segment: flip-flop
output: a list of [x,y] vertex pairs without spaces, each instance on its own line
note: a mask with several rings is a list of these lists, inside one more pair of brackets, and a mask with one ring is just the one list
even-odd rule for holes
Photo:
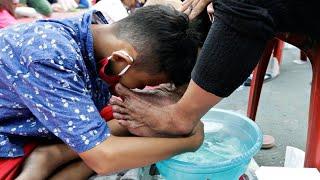
[[275,138],[273,136],[269,135],[263,135],[263,143],[261,148],[264,149],[269,149],[273,147],[274,147],[275,143]]

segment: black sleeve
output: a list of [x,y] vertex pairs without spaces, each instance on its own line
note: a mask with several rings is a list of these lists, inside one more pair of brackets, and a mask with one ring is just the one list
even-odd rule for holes
[[241,4],[227,4],[224,2],[230,2],[227,0],[223,0],[223,4],[220,0],[215,0],[214,6],[215,10],[215,18],[207,37],[192,74],[192,80],[203,89],[220,97],[227,97],[244,82],[256,66],[268,40],[273,36],[272,19],[264,10],[257,7],[246,4],[242,6]]

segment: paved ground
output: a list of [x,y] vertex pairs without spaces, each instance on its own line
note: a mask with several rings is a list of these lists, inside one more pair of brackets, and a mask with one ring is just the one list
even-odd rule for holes
[[[272,135],[276,138],[276,146],[269,150],[263,150],[258,153],[255,158],[259,165],[276,166],[283,166],[286,145],[293,146],[305,150],[306,135],[308,112],[310,90],[311,74],[311,67],[310,63],[299,65],[292,62],[299,58],[299,51],[294,48],[285,48],[284,53],[283,62],[281,66],[281,72],[279,76],[271,81],[264,84],[256,120],[264,133]],[[223,100],[217,107],[225,109],[229,109],[237,111],[246,115],[247,104],[249,89],[248,87],[240,88],[228,98]]]

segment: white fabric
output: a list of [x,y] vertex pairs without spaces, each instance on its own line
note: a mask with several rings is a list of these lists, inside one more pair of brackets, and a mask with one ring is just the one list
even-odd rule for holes
[[109,24],[120,20],[128,16],[128,12],[127,11],[120,0],[101,0],[93,6],[92,7],[91,9],[94,9],[102,12]]

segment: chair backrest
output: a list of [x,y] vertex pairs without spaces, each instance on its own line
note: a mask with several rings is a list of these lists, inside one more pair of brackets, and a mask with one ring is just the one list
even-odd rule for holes
[[316,59],[314,58],[318,58],[320,53],[320,42],[313,39],[309,36],[304,34],[290,33],[281,33],[277,35],[277,38],[282,40],[295,46],[304,51],[310,60],[313,61]]

